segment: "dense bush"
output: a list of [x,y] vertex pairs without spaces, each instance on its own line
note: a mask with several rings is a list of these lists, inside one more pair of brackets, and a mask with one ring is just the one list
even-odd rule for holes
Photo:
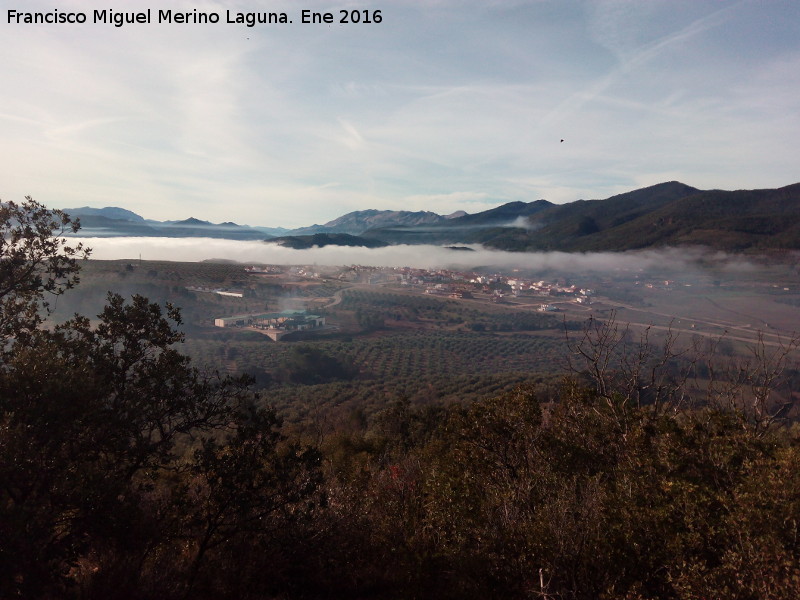
[[[359,547],[368,554],[359,557],[370,586],[388,591],[388,597],[635,598],[794,598],[800,582],[800,553],[796,525],[800,512],[800,450],[797,437],[782,428],[764,436],[740,413],[715,409],[659,413],[650,407],[625,409],[619,397],[611,404],[580,388],[567,388],[557,404],[541,405],[532,390],[522,390],[436,415],[440,426],[420,432],[420,424],[428,422],[424,413],[392,412],[393,429],[378,428],[364,437],[381,450],[366,461],[362,445],[358,463],[345,461],[340,440],[334,453],[336,469],[351,466],[347,478],[337,469],[332,504],[344,506],[361,520],[364,528],[351,531],[347,547]],[[370,476],[357,478],[367,468]]]

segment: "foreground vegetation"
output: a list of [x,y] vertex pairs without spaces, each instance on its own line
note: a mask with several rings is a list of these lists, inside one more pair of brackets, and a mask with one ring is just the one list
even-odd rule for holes
[[[57,235],[70,219],[31,202],[0,206],[0,311],[0,598],[538,598],[595,599],[795,598],[800,585],[800,434],[791,421],[796,382],[788,368],[793,344],[775,353],[756,348],[751,362],[725,372],[710,362],[703,367],[669,343],[656,353],[645,340],[632,343],[610,323],[591,323],[570,343],[573,371],[556,386],[522,387],[470,402],[413,403],[401,398],[333,422],[308,421],[284,427],[268,395],[259,396],[240,378],[203,374],[180,352],[179,313],[136,295],[129,300],[112,293],[96,322],[77,316],[54,327],[42,328],[42,300],[76,284],[82,248],[67,248]],[[282,358],[284,376],[290,379],[312,363],[334,379],[325,385],[345,385],[366,344],[344,363],[302,347]],[[432,364],[461,348],[457,336],[430,348]],[[702,402],[685,397],[690,375],[703,378],[708,394]],[[409,354],[402,345],[388,351]]]

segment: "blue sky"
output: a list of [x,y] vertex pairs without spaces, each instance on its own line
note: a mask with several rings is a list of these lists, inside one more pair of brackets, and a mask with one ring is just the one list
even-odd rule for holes
[[[0,199],[16,201],[29,194],[51,207],[122,206],[154,220],[197,218],[259,225],[292,227],[324,222],[347,212],[365,208],[476,212],[511,200],[567,202],[582,198],[600,198],[663,181],[678,180],[696,187],[728,189],[780,187],[800,180],[800,1],[660,0],[457,0],[281,1],[185,2],[73,0],[54,2],[0,0],[0,28],[5,54],[0,64]],[[232,24],[30,25],[7,23],[7,11],[85,11],[110,8],[119,11],[172,9],[217,12],[287,12],[294,24],[245,26]],[[303,9],[334,12],[344,8],[382,10],[382,24],[300,24]]]

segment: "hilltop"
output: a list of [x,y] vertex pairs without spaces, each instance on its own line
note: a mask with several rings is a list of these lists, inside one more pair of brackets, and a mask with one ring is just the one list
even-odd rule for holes
[[354,235],[359,235],[370,229],[387,227],[428,225],[440,223],[447,221],[447,217],[428,211],[401,211],[369,209],[351,212],[344,215],[322,225],[314,225],[291,231],[291,235],[307,235],[321,233],[344,233]]

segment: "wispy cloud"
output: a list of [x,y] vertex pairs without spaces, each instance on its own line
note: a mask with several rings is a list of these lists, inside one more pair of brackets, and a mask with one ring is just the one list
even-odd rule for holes
[[[29,26],[0,23],[6,51],[1,66],[0,198],[17,198],[30,193],[51,206],[121,205],[154,219],[177,219],[193,215],[216,221],[295,226],[330,220],[351,209],[408,207],[446,213],[461,209],[473,212],[508,201],[544,198],[558,202],[603,197],[668,177],[699,187],[775,187],[796,181],[795,146],[800,134],[800,5],[789,2],[686,2],[599,0],[554,2],[454,0],[432,2],[387,0],[381,6],[384,21],[378,25],[301,25],[297,2],[275,0],[268,10],[287,11],[296,23],[248,28],[239,25]],[[176,2],[173,10],[252,11],[259,8],[244,0],[230,1]],[[72,0],[58,8],[87,11],[105,7],[91,0]],[[154,8],[142,0],[130,0],[114,10]],[[24,10],[52,11],[44,0],[30,0]],[[309,0],[303,8],[331,11],[328,2]]]

